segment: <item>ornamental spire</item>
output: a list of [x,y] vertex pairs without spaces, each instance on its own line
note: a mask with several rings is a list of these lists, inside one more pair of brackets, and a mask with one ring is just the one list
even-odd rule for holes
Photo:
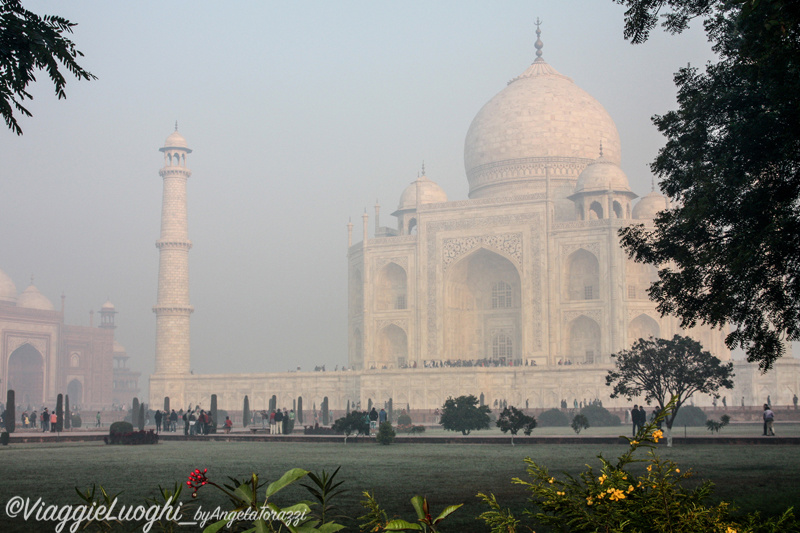
[[542,57],[542,53],[543,43],[540,38],[541,33],[540,26],[542,22],[537,16],[536,25],[537,29],[536,30],[537,39],[535,44],[537,60],[541,60],[543,61]]

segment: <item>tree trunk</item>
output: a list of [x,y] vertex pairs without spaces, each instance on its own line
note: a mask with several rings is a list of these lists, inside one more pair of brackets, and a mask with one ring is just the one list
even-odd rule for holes
[[667,447],[672,447],[672,431],[671,426],[667,425],[665,430],[667,443]]

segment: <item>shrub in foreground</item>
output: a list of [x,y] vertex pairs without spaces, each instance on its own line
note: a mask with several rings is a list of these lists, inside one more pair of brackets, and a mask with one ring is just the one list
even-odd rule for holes
[[568,426],[570,422],[566,414],[560,410],[554,408],[540,414],[538,418],[538,423],[540,427],[559,427]]
[[580,414],[585,416],[588,422],[591,427],[599,427],[620,426],[621,422],[620,418],[610,412],[605,408],[599,405],[589,405],[580,410]]
[[111,424],[109,431],[110,434],[121,433],[132,433],[134,429],[132,423],[125,421],[118,421]]

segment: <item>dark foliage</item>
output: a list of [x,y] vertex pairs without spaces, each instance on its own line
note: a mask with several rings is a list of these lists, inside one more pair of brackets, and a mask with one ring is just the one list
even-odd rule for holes
[[725,339],[729,347],[745,349],[748,359],[766,370],[785,352],[784,340],[800,341],[800,193],[800,10],[795,0],[730,1],[726,0],[616,0],[627,6],[625,36],[635,42],[644,42],[661,18],[667,31],[678,34],[694,19],[700,19],[719,61],[707,64],[704,70],[688,66],[675,75],[678,109],[654,118],[654,123],[667,140],[651,168],[662,180],[659,188],[673,201],[672,207],[656,217],[654,229],[639,224],[620,230],[622,244],[636,261],[659,265],[659,279],[648,291],[661,313],[677,315],[686,329],[702,323],[730,331]]
[[560,410],[555,408],[542,412],[538,418],[538,422],[541,427],[564,427],[569,425],[570,421],[566,414]]
[[106,444],[117,445],[129,445],[152,444],[158,444],[158,435],[152,429],[147,431],[138,431],[122,433],[111,433],[103,438]]
[[694,427],[701,427],[705,425],[707,420],[707,416],[701,408],[689,405],[690,406],[683,406],[682,408],[675,418],[674,425],[679,427],[683,426]]
[[383,445],[387,445],[391,444],[394,440],[396,433],[393,428],[390,422],[387,421],[380,424],[378,430],[376,437],[377,442]]
[[113,423],[112,423],[109,429],[109,434],[120,433],[132,433],[134,429],[132,423],[125,421],[118,421]]
[[479,400],[473,395],[466,395],[455,398],[449,397],[442,406],[440,423],[444,429],[452,431],[460,431],[463,435],[467,435],[473,430],[489,429],[490,420],[489,413],[491,412],[488,406],[478,406]]
[[580,414],[585,416],[591,427],[602,427],[617,426],[621,425],[621,421],[619,417],[613,414],[603,407],[598,405],[589,405],[581,409]]
[[7,394],[6,409],[4,422],[7,433],[13,433],[15,430],[16,416],[15,395],[15,391],[12,389],[8,389]]

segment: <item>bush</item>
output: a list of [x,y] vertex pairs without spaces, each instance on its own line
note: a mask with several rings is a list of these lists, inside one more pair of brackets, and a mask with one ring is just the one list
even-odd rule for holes
[[570,422],[566,414],[560,410],[554,408],[540,414],[538,418],[538,423],[540,427],[552,427],[569,426]]
[[704,427],[706,422],[707,417],[703,410],[694,406],[681,406],[673,423],[673,427],[687,426],[690,427]]
[[7,446],[9,442],[10,438],[9,434],[6,430],[0,434],[0,442],[3,446]]
[[422,425],[412,425],[409,431],[412,434],[417,434],[425,432],[426,428]]
[[585,416],[588,422],[591,427],[604,427],[617,426],[621,425],[621,421],[618,416],[611,413],[603,407],[598,405],[589,405],[580,410],[580,414]]
[[392,443],[396,435],[396,434],[392,427],[391,423],[387,421],[380,424],[376,438],[377,442],[383,445],[388,445]]
[[410,416],[404,411],[398,416],[397,421],[398,426],[411,426],[412,424],[412,420]]
[[106,444],[117,445],[158,444],[158,435],[152,430],[148,431],[138,431],[122,433],[112,433],[108,436],[103,438]]
[[581,430],[590,428],[590,424],[588,418],[583,414],[577,414],[573,419],[571,425],[572,429],[574,430],[576,434],[580,434]]
[[338,433],[331,427],[321,426],[317,427],[311,426],[304,426],[304,435],[335,435]]
[[71,420],[71,424],[73,428],[80,428],[82,425],[82,420],[80,414],[76,413],[72,415]]
[[110,434],[116,434],[133,433],[133,426],[130,422],[124,421],[119,421],[111,424],[109,431]]

